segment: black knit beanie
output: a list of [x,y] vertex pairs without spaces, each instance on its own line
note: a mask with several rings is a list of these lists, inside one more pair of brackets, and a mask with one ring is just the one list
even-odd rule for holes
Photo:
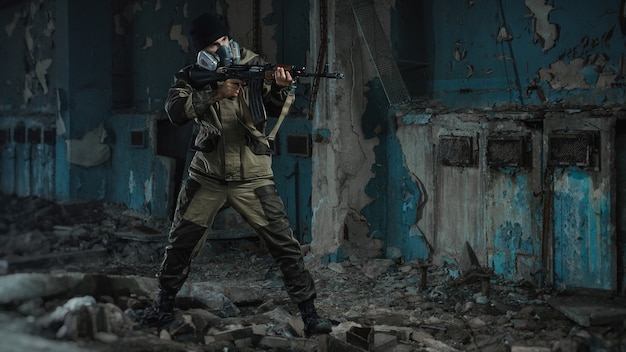
[[207,47],[221,37],[229,35],[228,29],[220,17],[214,14],[205,13],[194,19],[191,23],[189,34],[190,34],[194,48],[198,52]]

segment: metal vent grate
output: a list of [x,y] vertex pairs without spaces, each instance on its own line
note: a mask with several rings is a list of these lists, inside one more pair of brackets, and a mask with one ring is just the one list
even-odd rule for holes
[[383,88],[387,97],[389,104],[395,104],[409,101],[410,97],[399,70],[392,56],[392,49],[377,14],[372,0],[351,0],[350,3],[360,31],[364,39],[371,58],[375,66],[382,83]]
[[288,154],[305,156],[310,158],[312,155],[312,146],[311,139],[310,135],[287,135],[287,152]]
[[599,135],[594,132],[584,132],[586,133],[571,134],[553,135],[549,136],[549,141],[548,146],[549,150],[548,157],[548,164],[551,166],[569,166],[590,167],[594,168],[599,166]]
[[17,143],[25,143],[26,139],[26,128],[24,124],[20,123],[14,128],[13,133],[13,140]]
[[41,139],[41,128],[39,127],[29,127],[27,131],[27,139],[28,143],[33,144],[39,144],[42,142]]
[[439,152],[441,164],[447,166],[459,166],[463,167],[474,166],[473,150],[472,145],[472,137],[456,136],[441,136],[439,139],[439,144],[440,152]]
[[491,167],[495,168],[506,167],[518,167],[522,168],[530,165],[531,155],[532,151],[526,137],[522,136],[489,136],[487,139],[487,164]]
[[130,141],[131,147],[139,148],[143,148],[146,147],[146,131],[144,130],[131,130],[130,133]]

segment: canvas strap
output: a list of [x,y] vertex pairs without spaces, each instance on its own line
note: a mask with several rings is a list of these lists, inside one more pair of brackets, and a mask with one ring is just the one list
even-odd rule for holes
[[271,141],[274,141],[278,131],[284,119],[288,113],[292,104],[295,99],[295,86],[292,85],[286,98],[284,103],[280,114],[276,123],[266,138]]

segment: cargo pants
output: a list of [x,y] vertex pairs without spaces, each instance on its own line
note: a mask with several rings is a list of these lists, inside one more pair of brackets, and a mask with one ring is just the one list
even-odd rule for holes
[[214,219],[219,210],[228,204],[240,213],[262,239],[281,270],[286,290],[292,301],[296,304],[316,297],[316,291],[313,279],[310,273],[305,267],[299,242],[295,239],[282,201],[271,178],[238,182],[226,182],[192,174],[186,181],[178,195],[177,206],[165,251],[164,258],[157,276],[160,288],[168,294],[175,295],[180,289],[188,277],[193,259],[204,245]]

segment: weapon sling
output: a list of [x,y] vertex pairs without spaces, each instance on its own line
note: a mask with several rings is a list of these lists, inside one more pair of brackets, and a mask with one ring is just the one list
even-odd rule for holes
[[269,134],[268,134],[266,138],[271,141],[274,141],[277,133],[284,119],[288,113],[292,104],[295,99],[295,94],[294,90],[295,87],[292,85],[289,90],[289,92],[286,98],[282,108],[280,114],[276,123]]

